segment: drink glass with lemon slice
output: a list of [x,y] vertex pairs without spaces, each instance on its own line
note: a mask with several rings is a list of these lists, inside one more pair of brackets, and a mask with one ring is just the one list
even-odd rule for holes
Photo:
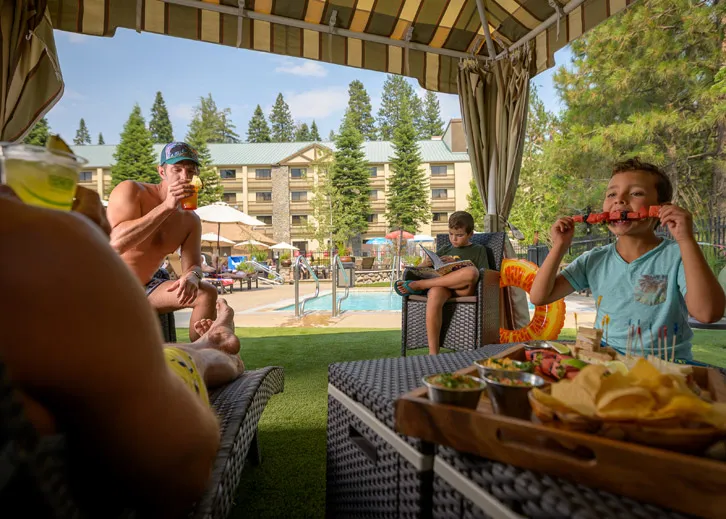
[[80,169],[88,161],[74,155],[70,149],[53,149],[23,144],[0,143],[0,183],[8,185],[25,203],[41,207],[59,210],[70,211],[72,207]]
[[196,210],[198,205],[198,190],[202,187],[202,183],[200,179],[197,175],[195,175],[190,182],[190,186],[194,187],[194,193],[191,195],[181,200],[181,205],[182,209],[187,210]]

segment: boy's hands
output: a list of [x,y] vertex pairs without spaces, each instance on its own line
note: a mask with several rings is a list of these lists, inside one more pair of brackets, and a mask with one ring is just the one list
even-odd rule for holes
[[553,245],[558,246],[569,247],[574,236],[575,225],[574,220],[570,217],[561,217],[553,224],[550,230],[550,234],[553,241]]
[[668,204],[661,207],[659,219],[662,225],[667,227],[675,241],[679,242],[694,238],[693,231],[693,223],[692,216],[687,210],[672,204]]

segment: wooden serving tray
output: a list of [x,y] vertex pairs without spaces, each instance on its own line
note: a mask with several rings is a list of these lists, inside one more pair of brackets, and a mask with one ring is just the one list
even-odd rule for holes
[[[684,454],[578,432],[557,429],[529,421],[494,414],[485,390],[476,410],[436,403],[429,400],[426,387],[422,387],[403,395],[395,403],[395,428],[400,433],[501,462],[566,478],[583,484],[690,514],[711,518],[723,518],[726,513],[726,463],[707,458]],[[716,401],[726,401],[726,386],[720,373],[713,369],[694,366],[694,378],[701,387],[708,389]],[[495,356],[524,360],[524,347],[517,345]],[[476,366],[469,366],[456,373],[478,375]]]

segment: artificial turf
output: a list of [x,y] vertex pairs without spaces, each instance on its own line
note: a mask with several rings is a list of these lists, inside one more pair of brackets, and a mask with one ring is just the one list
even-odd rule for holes
[[[283,365],[285,372],[285,389],[283,394],[273,396],[262,415],[259,430],[263,461],[260,466],[246,465],[240,485],[238,503],[230,517],[235,518],[323,517],[325,504],[326,425],[327,407],[327,367],[334,362],[399,356],[400,352],[401,330],[383,330],[316,328],[237,328],[237,334],[242,342],[241,356],[249,370],[271,365]],[[694,330],[694,357],[698,360],[720,366],[726,366],[726,332]],[[568,329],[560,335],[561,340],[574,339],[574,330]],[[188,339],[187,329],[177,329],[180,343]],[[425,354],[426,350],[417,350],[411,354]]]

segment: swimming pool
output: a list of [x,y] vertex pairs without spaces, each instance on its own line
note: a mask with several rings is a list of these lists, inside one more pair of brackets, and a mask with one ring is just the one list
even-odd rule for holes
[[[382,291],[361,292],[351,291],[348,297],[341,304],[341,311],[401,311],[402,305],[402,298],[394,292]],[[332,311],[332,295],[328,294],[319,297],[308,302],[305,306],[305,310]],[[295,304],[275,309],[275,311],[294,311],[294,305]],[[342,297],[344,292],[342,288],[338,293],[338,298]]]
[[[394,292],[382,291],[351,291],[348,297],[341,304],[341,311],[401,311],[402,307],[402,298]],[[326,294],[310,301],[306,303],[305,310],[318,311],[332,311],[332,294]],[[294,311],[294,304],[283,307],[277,308],[274,311]],[[337,297],[342,297],[344,291],[340,290]],[[528,309],[533,310],[534,306],[530,303]]]

